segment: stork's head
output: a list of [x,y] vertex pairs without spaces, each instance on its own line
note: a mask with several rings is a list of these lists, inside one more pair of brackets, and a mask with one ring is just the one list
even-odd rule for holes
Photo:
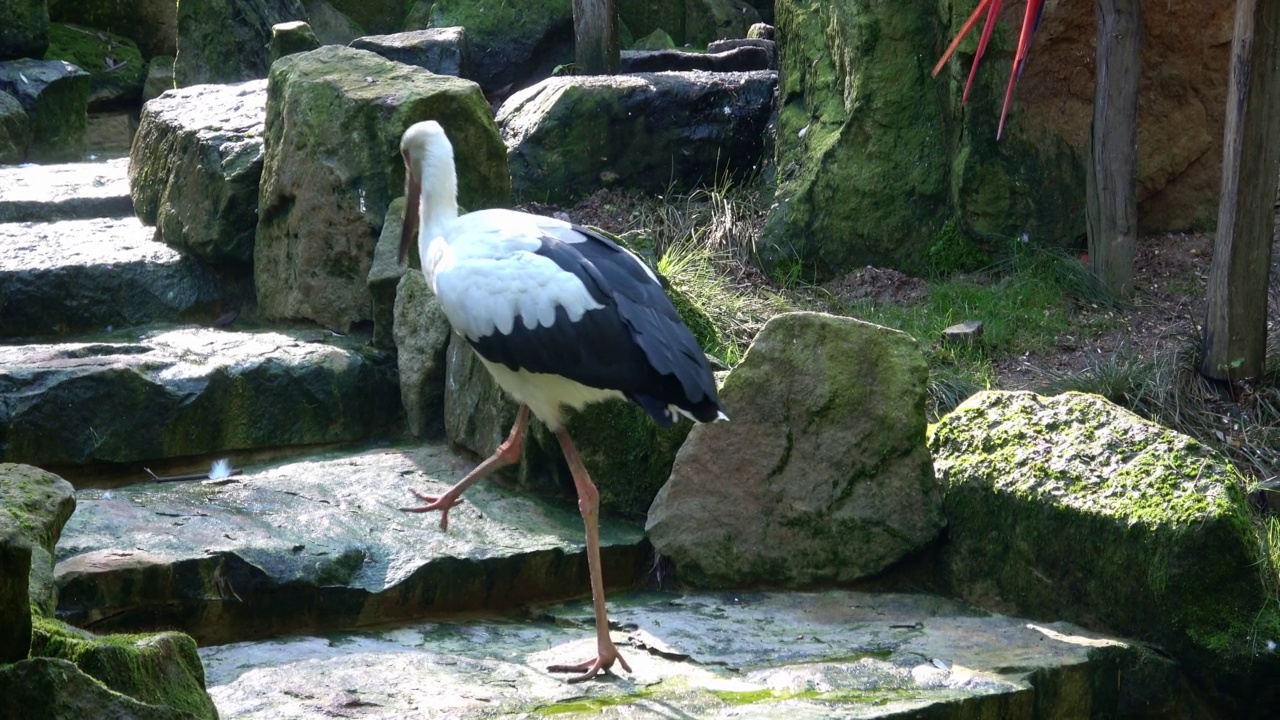
[[[401,151],[406,167],[406,208],[399,255],[400,262],[404,261],[420,223],[422,212],[431,214],[435,211],[456,213],[456,181],[453,148],[440,124],[434,121],[423,121],[410,126],[402,136]],[[431,222],[437,218],[427,218]]]

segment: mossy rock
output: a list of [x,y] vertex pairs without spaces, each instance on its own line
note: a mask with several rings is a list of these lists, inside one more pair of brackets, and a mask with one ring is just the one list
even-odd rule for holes
[[972,397],[934,426],[930,440],[936,470],[948,487],[946,505],[949,535],[942,562],[951,590],[989,609],[1047,620],[1067,620],[1158,643],[1242,717],[1276,702],[1277,687],[1260,679],[1280,677],[1280,654],[1265,651],[1267,641],[1280,642],[1280,612],[1259,575],[1278,572],[1259,552],[1260,542],[1239,475],[1226,460],[1188,437],[1149,422],[1096,396],[1074,393],[1048,398],[1025,392],[983,392]]
[[23,161],[31,136],[30,123],[25,111],[16,98],[6,92],[0,91],[0,164],[16,164]]
[[769,270],[797,262],[821,280],[867,264],[921,273],[927,270],[928,244],[950,216],[950,124],[945,89],[929,76],[927,49],[941,46],[943,34],[936,6],[916,3],[874,3],[867,0],[833,3],[812,0],[781,0],[777,4],[780,73],[778,130],[776,137],[777,195],[759,244],[760,258]]
[[553,67],[573,61],[573,18],[571,0],[543,0],[536,2],[525,0],[436,0],[430,6],[430,28],[464,27],[476,62],[476,80],[489,92],[528,77],[545,77]]
[[54,578],[55,546],[63,528],[76,507],[74,489],[71,484],[57,475],[29,465],[10,463],[0,463],[0,518],[8,521],[16,532],[31,546],[31,554],[28,601],[37,614],[52,616],[57,603],[57,589]]
[[218,712],[205,688],[204,670],[195,643],[189,636],[175,632],[155,634],[98,636],[54,620],[37,620],[32,633],[32,656],[66,660],[110,689],[148,705],[173,708],[195,717],[216,720]]
[[76,720],[82,718],[127,718],[131,720],[196,720],[203,717],[177,708],[151,705],[115,691],[79,669],[71,662],[57,658],[33,657],[8,665],[0,665],[0,715],[12,718],[38,718],[54,720]]
[[140,104],[144,84],[147,76],[148,66],[134,41],[122,36],[75,25],[51,23],[49,35],[50,43],[44,59],[67,61],[90,74],[88,105],[91,111],[135,107]]

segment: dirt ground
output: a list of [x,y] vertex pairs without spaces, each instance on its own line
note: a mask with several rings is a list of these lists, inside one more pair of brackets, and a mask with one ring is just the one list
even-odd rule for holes
[[[1045,353],[1001,358],[995,362],[998,386],[1005,389],[1027,389],[1041,384],[1046,378],[1078,373],[1122,350],[1146,359],[1169,347],[1180,345],[1199,335],[1205,312],[1205,294],[1213,247],[1213,234],[1193,233],[1169,233],[1140,237],[1135,258],[1135,292],[1131,307],[1120,310],[1094,306],[1077,307],[1076,312],[1109,316],[1107,325],[1116,329],[1091,336],[1060,336],[1055,348]],[[826,289],[845,301],[869,299],[879,302],[913,303],[928,293],[927,283],[891,269],[867,267],[829,284]],[[603,190],[568,208],[531,204],[528,211],[560,216],[576,223],[592,225],[620,234],[632,229],[638,201],[624,192]],[[1269,328],[1275,330],[1280,322],[1280,230],[1273,246],[1269,293]],[[736,281],[768,284],[767,276],[752,266],[738,271]]]

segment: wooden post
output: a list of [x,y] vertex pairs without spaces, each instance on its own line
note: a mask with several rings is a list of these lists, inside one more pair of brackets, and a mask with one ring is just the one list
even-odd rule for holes
[[575,36],[575,74],[584,75],[614,74],[618,71],[620,53],[618,43],[618,13],[617,0],[573,0],[573,9]]
[[1267,288],[1274,223],[1273,205],[1280,171],[1280,0],[1237,0],[1226,113],[1223,170],[1217,229],[1207,291],[1207,306],[1200,371],[1206,376],[1222,380],[1262,377],[1266,344]]
[[1089,255],[1093,274],[1108,292],[1126,297],[1133,291],[1133,267],[1137,230],[1136,176],[1137,150],[1137,111],[1141,61],[1141,0],[1096,0],[1096,78],[1090,144],[1091,155],[1086,180],[1086,207]]

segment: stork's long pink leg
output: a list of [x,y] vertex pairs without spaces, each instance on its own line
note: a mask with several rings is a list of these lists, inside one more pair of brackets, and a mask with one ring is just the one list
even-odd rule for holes
[[601,563],[598,520],[599,510],[599,493],[587,472],[575,447],[565,429],[561,428],[556,433],[572,475],[579,498],[579,508],[585,524],[588,562],[594,609],[597,643],[597,658],[573,665],[555,665],[547,667],[550,672],[570,672],[583,673],[567,680],[572,683],[585,681],[610,668],[616,661],[626,672],[631,672],[629,665],[616,648],[609,633],[609,626],[605,602]]
[[415,489],[409,489],[419,499],[425,501],[427,505],[398,508],[403,512],[423,513],[437,510],[441,512],[441,530],[447,530],[449,509],[458,503],[461,495],[473,484],[499,468],[515,463],[519,460],[530,413],[528,406],[522,404],[508,439],[497,448],[494,455],[484,461],[460,481],[450,488],[442,495],[437,496],[425,494]]

